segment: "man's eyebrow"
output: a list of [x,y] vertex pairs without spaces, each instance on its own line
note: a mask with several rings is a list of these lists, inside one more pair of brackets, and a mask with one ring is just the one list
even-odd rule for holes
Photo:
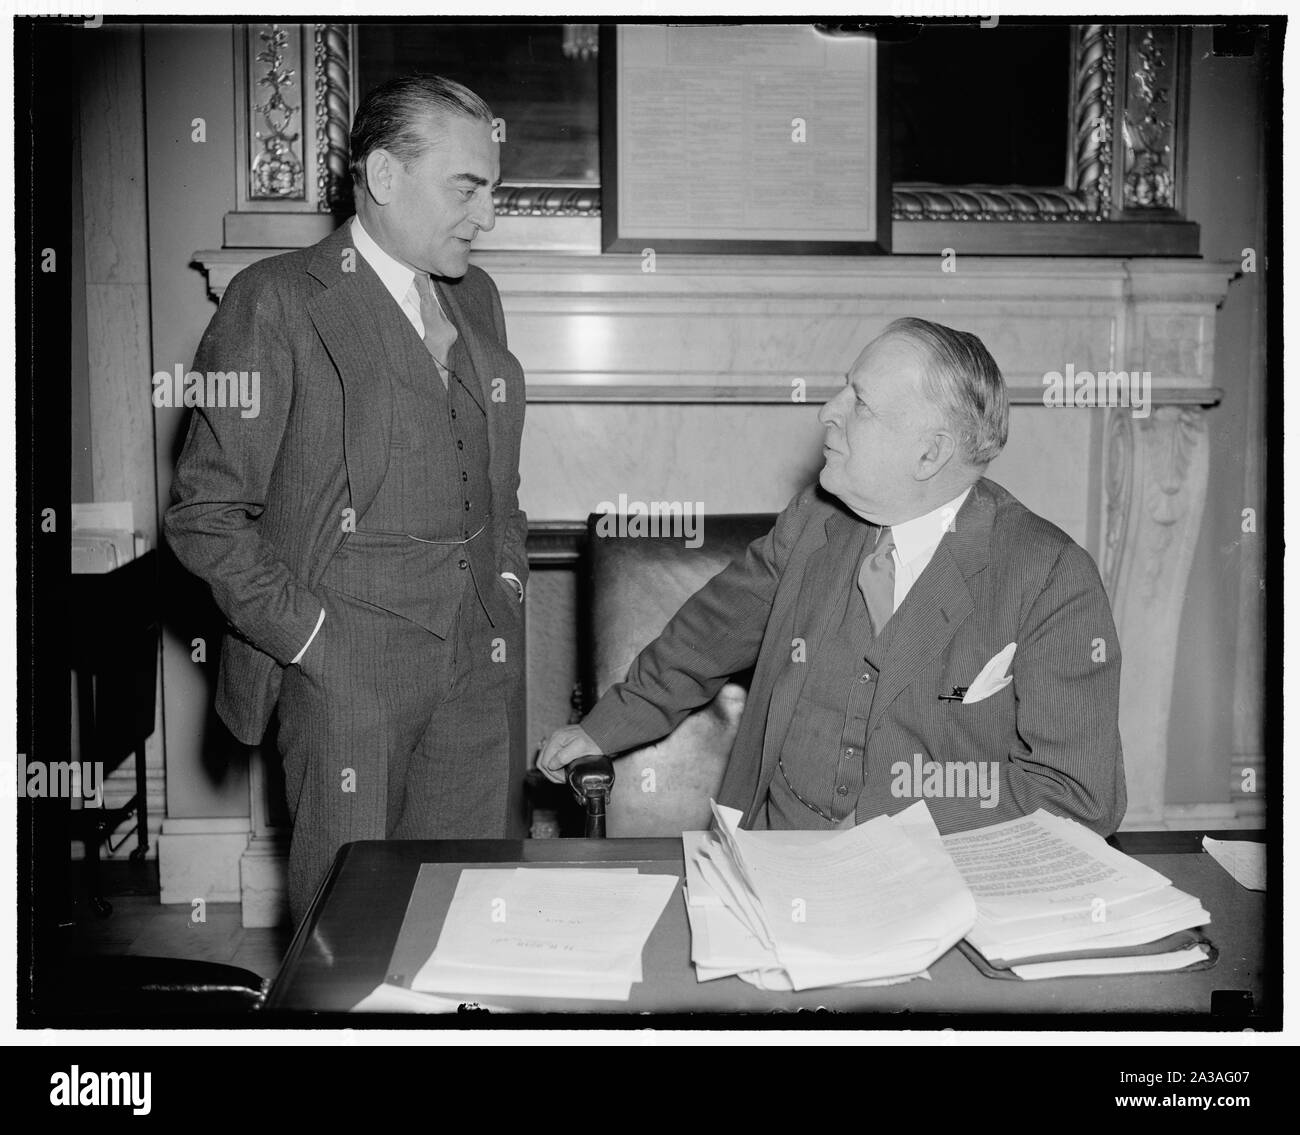
[[[480,176],[468,173],[461,173],[453,176],[452,181],[467,182],[480,187],[489,185],[488,181]],[[503,179],[499,177],[490,187],[495,190],[500,187]]]

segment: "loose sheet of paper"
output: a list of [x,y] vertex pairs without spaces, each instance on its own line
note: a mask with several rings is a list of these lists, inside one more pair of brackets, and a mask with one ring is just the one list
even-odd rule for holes
[[1243,886],[1251,890],[1262,891],[1266,890],[1266,867],[1265,844],[1253,841],[1224,841],[1205,836],[1202,841],[1204,849]]
[[522,868],[514,870],[472,869],[463,870],[432,956],[412,981],[412,990],[431,992],[627,1000],[631,984],[642,979],[640,952],[678,882],[676,875],[650,875],[609,871]]

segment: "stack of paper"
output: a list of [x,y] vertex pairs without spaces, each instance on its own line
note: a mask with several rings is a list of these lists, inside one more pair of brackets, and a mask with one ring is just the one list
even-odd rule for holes
[[748,832],[739,828],[740,812],[714,805],[715,833],[684,833],[688,914],[692,932],[692,956],[700,982],[735,974],[763,988],[797,990],[837,985],[895,982],[919,976],[972,927],[976,913],[973,899],[944,849],[923,801],[899,817],[882,817],[841,832]]
[[676,875],[645,875],[631,870],[521,869],[467,869],[462,871],[436,947],[410,986],[417,992],[499,996],[504,995],[627,1001],[633,984],[642,980],[641,951],[677,884]]
[[1039,810],[1030,816],[981,829],[945,836],[942,841],[975,898],[979,916],[966,938],[991,967],[1027,979],[1087,974],[1128,973],[1178,969],[1210,961],[1212,948],[1202,934],[1189,932],[1210,922],[1210,917],[1197,900],[1173,887],[1165,876],[1108,846],[1100,836],[1078,824]]

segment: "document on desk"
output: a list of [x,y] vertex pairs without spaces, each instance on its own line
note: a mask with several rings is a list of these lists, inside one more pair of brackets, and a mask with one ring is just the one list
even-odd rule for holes
[[1099,901],[1108,905],[1169,886],[1169,880],[1144,864],[1111,848],[1093,831],[1040,809],[1029,816],[943,837],[943,843],[976,898],[982,920],[1011,920],[1042,913],[1046,902],[1054,912],[1080,912],[1095,909]]
[[642,980],[641,957],[643,947],[677,885],[677,875],[652,875],[609,869],[467,869],[462,871],[435,949],[410,986],[421,992],[628,1000],[632,984]]
[[[1209,924],[1211,917],[1196,898],[1174,888],[1163,875],[1109,846],[1098,834],[1076,823],[1040,810],[1027,817],[943,837],[943,843],[974,896],[979,916],[966,938],[992,967],[1006,969],[1013,962],[1016,975],[1026,978],[1176,969],[1212,960],[1210,948],[1188,947],[1183,933]],[[1161,955],[1142,948],[1168,940],[1168,950]]]
[[[692,956],[700,981],[733,973],[764,988],[798,990],[838,985],[890,983],[919,976],[969,929],[975,918],[974,902],[934,831],[918,841],[893,818],[883,817],[847,830],[817,833],[747,832],[739,827],[739,812],[715,806],[714,833],[685,833],[688,914],[692,928]],[[919,830],[934,829],[927,810]]]

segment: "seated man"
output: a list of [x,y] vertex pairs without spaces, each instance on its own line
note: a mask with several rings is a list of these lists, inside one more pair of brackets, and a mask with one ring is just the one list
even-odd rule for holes
[[570,762],[585,755],[614,754],[662,739],[692,710],[710,701],[729,676],[755,665],[753,683],[717,799],[744,812],[745,828],[831,829],[894,813],[923,798],[942,833],[981,827],[1045,808],[1109,836],[1124,817],[1126,793],[1118,719],[1120,652],[1111,610],[1094,562],[1072,539],[981,474],[1008,438],[1008,403],[1001,372],[977,336],[911,317],[892,322],[858,357],[845,388],[820,411],[826,434],[820,484],[798,492],[768,533],[694,595],[583,720],[550,736],[538,764],[557,783]]

